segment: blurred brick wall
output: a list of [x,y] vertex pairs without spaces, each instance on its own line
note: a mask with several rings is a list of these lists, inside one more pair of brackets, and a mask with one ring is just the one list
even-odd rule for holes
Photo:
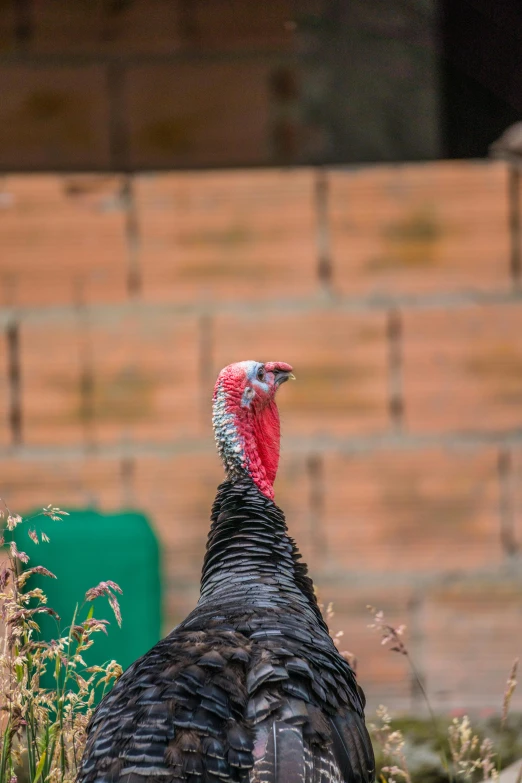
[[2,496],[18,511],[52,502],[63,507],[95,504],[107,509],[136,506],[149,513],[164,544],[168,629],[196,602],[210,506],[221,472],[211,436],[210,399],[215,375],[224,364],[244,358],[283,359],[292,363],[299,381],[280,391],[283,451],[276,496],[312,570],[322,601],[335,601],[334,629],[345,629],[344,645],[358,656],[360,677],[372,705],[383,701],[396,708],[421,708],[404,659],[380,647],[378,638],[368,630],[367,603],[383,609],[392,621],[407,623],[412,652],[437,708],[498,708],[511,662],[522,646],[522,585],[520,562],[522,499],[522,294],[511,276],[506,171],[501,163],[444,163],[349,169],[112,176],[8,176],[0,186],[0,274],[1,296],[0,455]]
[[396,0],[388,2],[313,0],[131,0],[107,2],[28,2],[0,2],[0,171],[139,170],[234,166],[315,164],[334,161],[419,160],[441,157],[437,0]]

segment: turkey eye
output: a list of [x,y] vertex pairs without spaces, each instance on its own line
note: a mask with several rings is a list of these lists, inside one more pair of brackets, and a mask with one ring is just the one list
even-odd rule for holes
[[265,369],[262,367],[260,367],[257,372],[257,379],[260,381],[264,381],[265,377]]

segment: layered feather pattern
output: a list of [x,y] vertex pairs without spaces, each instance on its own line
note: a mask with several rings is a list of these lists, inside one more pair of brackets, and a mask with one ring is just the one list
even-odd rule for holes
[[364,697],[348,664],[336,650],[314,596],[312,584],[292,539],[288,536],[283,513],[247,476],[235,481],[227,480],[219,487],[212,511],[212,522],[203,569],[200,600],[194,611],[152,650],[131,666],[102,702],[92,719],[79,782],[84,783],[158,783],[162,782],[213,783],[232,781],[248,783],[370,783],[374,777],[373,751],[364,723]]

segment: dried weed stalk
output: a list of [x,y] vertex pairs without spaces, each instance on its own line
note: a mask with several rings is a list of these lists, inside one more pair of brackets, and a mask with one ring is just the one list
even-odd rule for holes
[[[340,630],[334,634],[330,634],[333,641],[340,654],[349,664],[355,673],[357,672],[357,657],[350,651],[341,649],[341,640],[344,635],[344,631]],[[335,615],[333,608],[333,602],[329,602],[325,608],[324,604],[319,604],[321,610],[324,616],[328,626]]]
[[411,783],[411,777],[404,751],[405,741],[401,730],[393,730],[391,724],[391,718],[386,707],[380,704],[376,712],[378,723],[369,723],[368,727],[373,737],[379,745],[385,758],[387,758],[391,763],[381,768],[381,772],[387,775],[387,779],[388,783],[397,783],[397,779],[401,779],[407,783]]
[[[389,645],[390,651],[396,652],[406,657],[417,686],[423,697],[433,724],[435,735],[438,736],[438,726],[423,680],[419,674],[407,647],[402,637],[406,629],[406,625],[401,625],[396,628],[385,621],[383,610],[378,610],[369,604],[367,607],[374,620],[368,626],[370,629],[378,631],[381,635],[381,645],[385,646]],[[444,752],[441,747],[441,752]]]
[[[121,668],[114,660],[103,666],[87,667],[82,654],[94,644],[94,634],[106,631],[107,621],[94,619],[92,606],[85,620],[80,621],[78,608],[69,627],[59,638],[48,642],[39,639],[38,616],[47,614],[59,619],[53,609],[48,607],[45,593],[38,587],[30,589],[31,577],[36,574],[51,578],[57,577],[41,565],[22,570],[29,560],[27,554],[20,551],[14,541],[6,542],[0,534],[0,544],[8,556],[0,571],[0,783],[16,783],[21,769],[26,768],[30,783],[71,783],[75,780],[85,741],[85,731],[96,701],[121,674]],[[84,604],[103,595],[107,596],[119,625],[122,619],[116,594],[122,591],[114,582],[104,582],[86,593]],[[4,521],[4,534],[12,531],[24,521],[6,507],[0,516]],[[54,520],[62,519],[68,513],[49,505],[40,513]],[[35,543],[48,542],[48,536],[29,527],[28,536]],[[54,685],[50,688],[43,688],[43,675],[50,670],[54,673]]]
[[513,663],[511,671],[506,684],[503,701],[501,719],[501,728],[505,726],[509,710],[512,697],[517,685],[517,673],[519,658],[516,658]]
[[381,645],[384,646],[390,644],[390,650],[408,657],[408,651],[402,638],[403,634],[406,629],[406,625],[401,625],[396,628],[386,622],[383,611],[379,610],[368,604],[367,609],[373,617],[373,622],[368,625],[368,627],[381,633]]
[[[468,715],[460,719],[454,718],[447,731],[447,738],[451,759],[447,758],[439,733],[438,726],[427,692],[414,664],[403,638],[407,626],[401,625],[396,628],[386,622],[383,611],[367,606],[374,620],[368,627],[381,633],[381,645],[388,645],[389,649],[406,657],[425,701],[433,723],[435,735],[439,741],[441,760],[450,780],[462,779],[475,782],[480,771],[482,781],[498,781],[501,755],[495,751],[492,740],[486,737],[481,740],[472,729]],[[382,768],[382,773],[388,774],[387,783],[395,783],[399,777],[411,783],[410,775],[404,752],[404,738],[401,732],[392,730],[390,717],[386,707],[380,706],[377,711],[378,724],[368,724],[372,735],[380,747],[385,757],[396,763]],[[501,728],[505,727],[511,700],[517,684],[517,671],[519,659],[514,660],[506,685],[501,714]],[[522,783],[522,765],[516,782]]]
[[475,772],[480,770],[482,774],[482,780],[486,781],[490,779],[494,781],[498,780],[499,773],[493,760],[496,756],[492,741],[488,738],[484,738],[481,743],[478,735],[474,733],[467,715],[460,719],[454,718],[448,729],[448,736],[450,752],[455,774],[459,778],[470,781],[475,778]]

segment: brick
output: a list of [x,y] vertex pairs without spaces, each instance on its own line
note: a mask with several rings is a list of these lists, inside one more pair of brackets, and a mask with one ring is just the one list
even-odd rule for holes
[[[181,439],[198,434],[203,426],[206,433],[210,434],[211,402],[202,400],[198,387],[199,362],[197,325],[193,320],[185,318],[174,324],[158,318],[149,322],[130,318],[102,328],[87,325],[80,318],[72,329],[26,325],[22,327],[22,385],[24,442],[29,443],[120,443],[126,440],[163,440]],[[82,379],[86,376],[92,392],[86,396],[82,392]],[[203,402],[206,416],[203,423]]]
[[0,195],[0,229],[2,256],[2,274],[0,280],[1,303],[9,305],[45,305],[61,303],[118,301],[126,295],[125,286],[127,263],[124,214],[119,201],[121,183],[117,177],[66,177],[29,175],[6,177]]
[[139,177],[135,183],[141,238],[141,260],[146,298],[182,301],[243,300],[312,294],[316,287],[315,219],[313,209],[313,173],[302,169],[297,172],[276,171],[178,174]]
[[311,489],[309,473],[304,455],[296,454],[284,448],[284,440],[278,472],[274,487],[275,491],[275,502],[284,511],[289,533],[296,541],[303,558],[313,568],[321,555],[321,548],[316,536],[317,521],[310,501]]
[[0,166],[12,170],[51,169],[78,169],[105,166],[109,167],[109,108],[106,91],[106,74],[103,66],[89,65],[74,67],[41,65],[37,68],[23,65],[0,67],[0,91],[2,95],[0,110]]
[[176,0],[134,0],[131,4],[118,8],[117,12],[100,6],[96,9],[89,5],[76,4],[72,5],[65,0],[57,0],[51,4],[43,4],[36,7],[32,13],[34,30],[27,47],[29,52],[61,53],[70,52],[75,54],[86,53],[134,54],[151,52],[158,53],[169,53],[179,48],[181,41],[179,33],[179,8]]
[[[207,449],[202,453],[182,454],[176,457],[162,458],[140,458],[136,460],[134,490],[137,503],[148,510],[154,517],[157,530],[164,545],[186,553],[184,557],[180,557],[181,568],[185,566],[185,557],[189,553],[188,560],[192,558],[192,547],[196,548],[197,558],[202,553],[209,527],[210,513],[218,484],[223,480],[223,473],[217,454],[213,452],[212,443],[207,443]],[[194,561],[196,566],[201,568],[202,557]]]
[[120,509],[124,503],[119,478],[120,466],[117,461],[85,457],[83,460],[64,460],[49,458],[45,460],[22,461],[10,459],[1,461],[2,487],[2,496],[13,512],[24,513],[46,506],[51,503],[65,509],[72,508],[98,507],[107,511]]
[[175,440],[197,435],[202,427],[209,433],[211,404],[209,399],[205,406],[207,414],[204,423],[202,418],[203,402],[199,390],[198,326],[193,318],[182,318],[176,321],[159,317],[148,320],[131,317],[106,328],[91,327],[88,338],[92,359],[94,386],[94,439],[98,442],[117,442],[123,440]]
[[210,512],[218,484],[223,480],[223,473],[217,456],[209,444],[208,452],[182,455],[166,459],[143,458],[136,461],[133,487],[134,503],[150,515],[163,547],[163,557],[165,578],[165,620],[167,629],[182,619],[193,609],[199,594],[199,582],[210,521]]
[[512,463],[511,474],[509,480],[510,508],[512,513],[513,539],[519,551],[522,547],[522,451],[516,448],[512,456]]
[[509,281],[509,243],[507,217],[507,177],[503,163],[453,161],[410,165],[367,167],[330,173],[330,216],[335,288],[348,295],[363,294],[421,293],[465,288],[483,290],[506,287]]
[[[391,586],[358,588],[316,579],[320,597],[324,602],[333,601],[335,615],[329,625],[333,634],[342,629],[341,649],[348,649],[356,655],[358,678],[368,699],[367,714],[371,716],[378,704],[393,705],[393,710],[418,710],[424,708],[422,696],[412,697],[412,677],[407,660],[380,643],[380,633],[367,628],[372,619],[365,605],[370,604],[384,611],[385,621],[395,627],[404,624],[406,629],[403,639],[417,671],[423,678],[433,708],[440,711],[469,709],[498,712],[501,706],[505,685],[513,660],[517,655],[522,641],[519,618],[522,607],[522,593],[519,585],[494,581],[458,580],[452,584],[417,593]],[[512,711],[520,710],[521,697],[515,692],[512,704]]]
[[171,64],[142,65],[128,68],[125,85],[128,110],[129,144],[131,166],[138,168],[164,167],[167,161],[169,167],[251,165],[271,162],[268,140],[268,83],[271,67],[264,62],[252,60],[240,62],[215,62],[210,70],[204,62],[178,62]]
[[1,369],[0,376],[0,445],[4,446],[11,442],[11,435],[9,423],[10,392],[7,369],[8,369],[8,360],[5,330],[0,332],[0,365]]
[[[425,641],[425,657],[424,666],[427,672],[427,686],[439,709],[466,708],[500,710],[508,676],[514,659],[519,655],[522,642],[522,590],[519,582],[513,583],[484,578],[480,581],[476,579],[435,589],[427,595],[424,613]],[[522,694],[515,692],[510,708],[514,712],[522,708]]]
[[404,657],[381,645],[381,634],[367,626],[373,621],[367,606],[371,605],[383,611],[387,622],[396,627],[402,624],[410,624],[410,605],[412,597],[412,590],[387,585],[380,587],[376,584],[363,587],[345,584],[340,580],[333,580],[326,574],[312,574],[319,600],[325,607],[332,602],[334,615],[329,624],[331,634],[335,636],[340,630],[344,634],[339,640],[339,650],[348,651],[355,656],[358,681],[365,693],[367,700],[367,714],[371,716],[379,704],[393,704],[394,709],[411,709],[411,681],[407,662]]
[[22,439],[25,444],[74,444],[82,441],[84,435],[83,422],[80,415],[82,403],[80,395],[81,360],[83,347],[78,325],[68,329],[62,327],[22,324],[20,328],[22,416]]
[[412,452],[386,452],[363,456],[326,455],[324,468],[326,505],[324,518],[325,556],[323,568],[341,574],[346,572],[379,578],[383,575],[409,574],[412,578],[497,565],[502,562],[498,505],[497,456],[493,449],[475,453],[428,450]]
[[521,423],[522,381],[522,349],[518,336],[522,327],[522,308],[519,304],[470,308],[456,311],[409,312],[404,314],[404,382],[406,426],[411,430],[433,432],[457,430],[492,430],[519,427]]
[[216,322],[215,347],[215,366],[220,369],[229,363],[249,358],[261,361],[276,360],[286,361],[293,365],[298,381],[285,385],[278,397],[283,436],[290,438],[295,435],[350,434],[380,430],[386,426],[388,420],[386,395],[387,365],[384,319],[381,315],[356,316],[330,312],[325,309],[299,314],[283,313],[246,317],[221,316]]
[[7,52],[11,51],[16,47],[15,32],[16,27],[15,22],[15,9],[13,5],[9,4],[3,10],[2,14],[0,14],[0,46],[2,51]]
[[[247,6],[239,0],[220,2],[213,0],[201,0],[193,6],[184,6],[175,0],[135,0],[130,4],[120,7],[116,13],[102,7],[95,10],[88,5],[76,4],[72,6],[65,0],[56,0],[52,3],[36,6],[32,14],[33,33],[27,44],[28,52],[121,53],[171,53],[185,46],[193,47],[196,42],[198,51],[229,50],[252,47],[276,47],[284,51],[293,48],[295,33],[284,24],[295,17],[295,4],[290,0],[266,0],[263,4]],[[300,1],[300,14],[319,12],[323,3],[319,0]],[[11,30],[5,25],[5,38],[15,25],[11,19]]]
[[[194,21],[200,45],[206,49],[227,50],[243,47],[276,47],[280,50],[292,50],[295,36],[287,23],[295,18],[296,6],[292,0],[270,0],[261,4],[247,6],[240,0],[216,3],[215,0],[204,0],[195,6]],[[325,3],[318,0],[312,2],[308,1],[299,3],[299,14],[304,16],[314,11],[318,14]]]

